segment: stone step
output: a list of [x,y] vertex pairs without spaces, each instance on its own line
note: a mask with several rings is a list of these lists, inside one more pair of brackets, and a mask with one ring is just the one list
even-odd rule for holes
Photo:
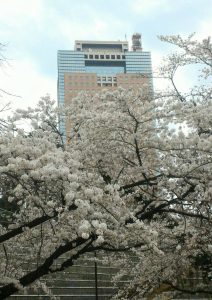
[[[62,287],[94,287],[95,285],[95,280],[75,280],[63,279],[63,280],[59,278],[60,279],[53,279],[51,278],[45,281],[44,281],[49,287],[53,286]],[[98,279],[98,287],[113,287],[114,285],[115,284],[111,281],[101,280]],[[120,281],[115,285],[119,286],[122,286],[126,284],[130,283],[130,281]]]
[[[61,294],[66,295],[66,294],[70,295],[74,295],[78,296],[83,295],[95,295],[95,288],[93,287],[72,287],[68,288],[62,287],[53,287],[55,288],[51,288],[52,294],[55,295]],[[116,293],[118,289],[113,287],[98,287],[98,294],[101,295],[111,295]]]
[[[69,269],[71,273],[76,272],[85,273],[85,274],[94,272],[95,268],[95,265],[80,265],[76,264],[78,265],[74,265]],[[99,273],[116,274],[119,270],[119,268],[115,267],[98,265],[97,263],[97,269]],[[30,265],[28,264],[23,264],[22,266],[24,270],[33,269],[35,269],[37,265],[36,263],[31,263]],[[55,264],[54,263],[54,267],[60,266],[56,264]]]
[[[95,280],[95,273],[93,272],[89,273],[75,272],[69,271],[71,272],[65,272],[58,274],[51,274],[51,277],[55,279],[55,278],[59,278],[63,280],[63,279],[76,280]],[[104,281],[112,280],[112,279],[114,275],[109,273],[103,273],[98,272],[98,280],[106,280]],[[125,275],[122,277],[122,281],[129,280],[129,275]]]
[[[46,300],[51,300],[51,297],[47,295],[37,295],[29,294],[27,295],[19,295],[21,296],[14,295],[9,297],[8,300]],[[56,296],[61,300],[96,300],[96,296],[95,294],[91,295],[67,295],[61,294]],[[111,295],[109,295],[105,294],[107,295],[100,295],[98,296],[98,300],[109,300],[111,297]]]
[[[78,259],[78,260],[74,262],[74,265],[80,265],[84,266],[85,265],[90,266],[88,265],[93,266],[95,262],[96,261],[99,266],[110,266],[110,264],[104,261],[104,259],[100,257],[94,258],[94,256],[91,257],[87,259],[82,257]],[[23,260],[22,267],[24,263],[28,269],[28,265],[38,266],[37,265],[37,261],[35,258],[33,261],[33,259],[26,261],[26,255],[25,255],[22,253],[18,254],[14,254],[16,255],[10,254],[9,253],[10,260],[15,259],[13,260],[17,260],[17,255],[20,259],[23,258]],[[54,265],[59,265],[63,263],[64,261],[68,259],[68,255],[67,257],[61,257],[56,260],[55,261]],[[136,264],[136,258],[134,257],[130,257],[131,263],[132,265]],[[39,261],[39,264],[45,260],[43,259]],[[0,257],[1,259],[1,254]],[[118,266],[117,267],[118,269]]]
[[[54,286],[56,287],[48,287],[52,294],[53,295],[57,296],[58,295],[70,295],[74,296],[87,295],[95,295],[95,287],[60,287]],[[111,295],[117,292],[118,288],[110,287],[98,287],[98,294],[101,295]],[[28,294],[29,293],[32,295],[43,295],[47,294],[42,290],[40,289],[35,291],[33,290],[28,290]],[[23,293],[18,293],[21,295],[24,293],[22,292]]]

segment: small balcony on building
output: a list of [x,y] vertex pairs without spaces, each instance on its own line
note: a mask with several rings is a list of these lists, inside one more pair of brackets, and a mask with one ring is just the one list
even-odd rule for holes
[[115,76],[110,76],[112,75],[107,76],[103,75],[105,76],[98,76],[97,79],[97,85],[101,87],[116,87],[117,85],[117,77]]

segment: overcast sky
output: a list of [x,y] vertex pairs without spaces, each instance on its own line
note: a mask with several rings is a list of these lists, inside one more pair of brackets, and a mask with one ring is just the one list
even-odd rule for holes
[[[14,107],[21,107],[34,106],[40,97],[48,93],[56,100],[57,78],[57,49],[73,49],[75,39],[98,40],[125,40],[125,35],[130,42],[132,33],[137,32],[142,33],[143,49],[152,52],[153,66],[157,66],[161,56],[170,51],[168,45],[158,40],[157,35],[180,34],[184,36],[196,31],[198,37],[204,38],[211,35],[212,25],[212,0],[106,0],[0,0],[0,42],[6,45],[3,54],[9,62],[0,67],[0,87],[8,92],[19,95],[21,97],[11,97],[4,95],[0,101],[10,101]],[[181,85],[185,84],[185,80],[181,78]]]

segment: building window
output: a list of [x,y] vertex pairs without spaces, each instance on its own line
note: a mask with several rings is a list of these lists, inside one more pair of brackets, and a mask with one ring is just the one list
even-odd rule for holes
[[111,55],[111,59],[115,59],[115,55]]
[[104,82],[106,83],[102,83],[102,86],[112,86],[112,83],[108,83]]
[[100,59],[104,59],[104,55],[100,55]]
[[86,60],[88,57],[88,55],[86,53],[85,56],[84,56]]
[[106,59],[110,59],[110,55],[106,55]]
[[95,55],[95,59],[99,59],[99,55]]
[[120,59],[122,57],[119,55],[117,55],[117,59]]
[[93,55],[89,55],[89,59],[93,59]]

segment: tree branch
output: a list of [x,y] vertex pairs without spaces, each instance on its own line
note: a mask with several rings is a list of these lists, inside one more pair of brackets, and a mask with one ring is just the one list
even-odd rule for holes
[[[87,240],[81,238],[77,238],[77,239],[67,243],[64,245],[60,245],[44,262],[44,263],[34,270],[28,273],[19,279],[19,284],[24,287],[25,287],[33,283],[34,281],[51,272],[50,268],[56,259],[62,255],[63,254],[87,242]],[[1,287],[0,288],[0,299],[5,299],[11,295],[18,292],[19,288],[14,283],[10,283]]]

